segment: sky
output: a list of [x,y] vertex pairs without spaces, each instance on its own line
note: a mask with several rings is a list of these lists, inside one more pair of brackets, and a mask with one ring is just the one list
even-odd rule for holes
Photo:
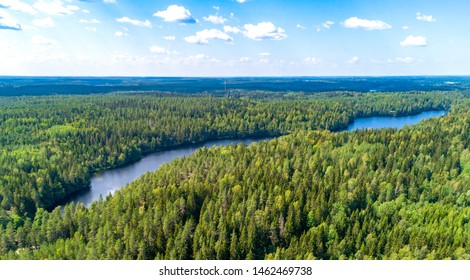
[[430,75],[470,75],[470,0],[351,0],[311,1],[239,0],[198,1],[96,0],[0,0],[0,75],[15,76],[383,76]]

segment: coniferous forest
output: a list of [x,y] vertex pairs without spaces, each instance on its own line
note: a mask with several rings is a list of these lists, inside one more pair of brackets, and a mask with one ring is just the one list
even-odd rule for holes
[[[243,91],[236,95],[186,94],[151,92],[118,92],[109,94],[0,97],[0,259],[470,259],[470,95],[468,91],[358,92],[332,92],[308,94]],[[255,136],[276,136],[273,140],[251,144],[199,149],[194,155],[174,161],[138,179],[114,194],[94,203],[88,208],[78,202],[61,207],[61,202],[74,193],[87,188],[94,173],[134,162],[149,153],[181,145],[214,139],[241,138]],[[450,110],[445,116],[426,120],[417,125],[398,129],[343,131],[356,117],[410,115],[433,109]]]

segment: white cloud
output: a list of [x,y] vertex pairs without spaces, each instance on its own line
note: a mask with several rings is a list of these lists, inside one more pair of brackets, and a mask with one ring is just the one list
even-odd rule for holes
[[82,12],[88,14],[90,13],[90,11],[86,9],[83,9]]
[[297,23],[296,28],[305,30],[306,28],[306,27],[300,24],[298,24]]
[[423,47],[428,45],[428,41],[426,37],[420,36],[415,36],[411,35],[407,37],[406,36],[405,40],[400,43],[401,46],[408,46]]
[[169,22],[190,23],[196,23],[196,20],[191,16],[191,12],[183,7],[183,6],[174,5],[170,5],[167,9],[163,11],[159,11],[153,14],[153,16],[159,17],[163,19],[164,21]]
[[150,52],[160,54],[168,54],[169,52],[169,51],[162,47],[158,46],[151,46],[150,48]]
[[268,56],[272,55],[268,52],[263,52],[258,54],[261,56]]
[[287,35],[285,34],[283,29],[279,27],[277,28],[273,23],[269,22],[262,22],[255,25],[251,24],[244,24],[244,35],[249,38],[257,41],[264,40],[283,40],[287,38]]
[[22,28],[20,24],[19,24],[17,20],[10,16],[10,14],[0,9],[0,29],[5,29],[14,30],[18,31],[23,29]]
[[353,57],[348,61],[346,62],[349,64],[354,64],[358,62],[359,62],[360,58],[359,60],[359,57],[355,56]]
[[227,20],[227,19],[217,15],[210,15],[207,17],[203,17],[204,20],[210,22],[214,24],[224,24]]
[[118,32],[115,32],[115,36],[118,37],[127,37],[128,35],[129,34],[120,31],[116,31]]
[[351,17],[346,20],[342,23],[344,27],[348,28],[352,28],[356,29],[357,28],[361,28],[367,30],[380,30],[389,29],[393,27],[391,25],[380,20],[373,20],[361,19],[357,17]]
[[56,41],[52,39],[50,39],[37,35],[36,35],[32,37],[31,42],[32,44],[40,46],[59,46],[59,43]]
[[129,17],[123,17],[121,18],[117,18],[116,21],[122,23],[127,23],[131,24],[135,26],[144,27],[148,27],[148,28],[152,27],[152,23],[148,20],[142,21],[137,20],[128,18]]
[[49,28],[54,27],[55,25],[54,21],[50,17],[46,17],[48,18],[38,19],[33,20],[33,25],[38,26],[36,27]]
[[92,24],[101,24],[101,21],[100,21],[96,19],[87,20],[85,19],[81,19],[80,18],[79,23]]
[[316,26],[316,30],[317,32],[321,32],[322,28],[326,29],[330,29],[332,25],[336,24],[334,23],[336,22],[332,21],[328,20],[330,21],[326,21],[321,24]]
[[203,54],[198,54],[194,56],[190,56],[187,58],[192,58],[197,60],[201,60],[209,58],[207,55]]
[[238,60],[241,62],[250,62],[253,60],[249,57],[242,57]]
[[415,61],[415,59],[411,57],[399,57],[395,58],[395,61],[405,63],[411,63]]
[[236,0],[236,2],[240,3],[244,3],[248,0]]
[[219,12],[220,8],[219,6],[213,6],[212,8],[216,10],[217,12],[218,10]]
[[18,0],[0,0],[0,6],[6,7],[7,8],[11,10],[18,11],[34,15],[34,14],[38,13],[37,12],[33,7],[26,3],[22,2]]
[[179,62],[188,65],[197,65],[201,63],[201,62],[205,62],[210,60],[210,57],[206,55],[201,53],[201,54],[192,55],[185,58],[181,61]]
[[67,5],[66,8],[72,11],[79,11],[80,9],[80,7],[72,5]]
[[172,41],[173,41],[177,38],[174,36],[166,36],[162,38],[165,40]]
[[214,39],[216,39],[224,41],[228,43],[232,42],[233,40],[234,39],[227,34],[220,30],[216,29],[207,29],[200,31],[196,32],[196,34],[191,36],[185,37],[184,40],[189,43],[200,44],[205,45],[209,44],[209,40]]
[[315,57],[306,57],[305,60],[306,63],[311,64],[315,64],[319,63],[319,59]]
[[44,0],[39,0],[33,5],[35,9],[36,9],[44,13],[52,15],[68,15],[73,14],[74,11],[78,11],[80,8],[76,6],[70,5],[64,6],[63,2],[59,0],[52,0],[48,1]]
[[103,0],[104,3],[108,4],[112,4],[116,3],[116,0]]
[[402,26],[403,31],[404,30],[407,30],[411,27],[407,26]]
[[413,62],[417,59],[408,56],[406,57],[399,57],[387,59],[386,63],[404,63],[408,64]]
[[232,33],[237,34],[241,32],[241,30],[239,28],[230,26],[224,26],[224,32],[228,33]]
[[87,31],[96,32],[97,28],[95,27],[87,27],[85,28]]
[[323,27],[327,29],[328,29],[333,25],[336,23],[333,21],[327,21],[321,24],[322,26]]
[[431,15],[425,15],[419,12],[417,13],[416,14],[416,19],[419,20],[428,22],[433,23],[431,22],[436,22],[436,19]]
[[269,60],[267,59],[261,59],[260,58],[259,63],[265,64],[269,63]]

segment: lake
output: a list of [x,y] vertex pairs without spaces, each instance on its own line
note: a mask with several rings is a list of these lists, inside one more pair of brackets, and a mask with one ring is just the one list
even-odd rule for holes
[[[224,140],[216,140],[210,141],[200,144],[194,144],[154,153],[148,155],[136,162],[123,167],[104,171],[94,175],[91,181],[91,188],[82,191],[70,197],[66,202],[81,202],[88,207],[93,201],[98,200],[101,195],[104,199],[109,193],[113,194],[114,192],[147,172],[152,172],[162,165],[175,159],[191,155],[199,148],[203,147],[222,146],[241,143],[248,145],[254,142],[272,139],[273,138],[256,138]],[[427,111],[416,115],[399,117],[374,117],[358,118],[351,124],[347,128],[348,131],[368,128],[376,129],[383,128],[400,128],[406,125],[410,125],[415,124],[424,119],[441,116],[448,112],[440,109],[440,111]]]
[[395,128],[399,129],[406,125],[411,125],[419,123],[420,121],[428,118],[437,117],[441,116],[449,112],[445,110],[437,110],[435,111],[428,111],[420,113],[415,115],[396,117],[389,117],[385,116],[375,117],[369,117],[359,118],[355,119],[353,123],[350,124],[346,130],[351,131],[360,129],[364,129],[371,128],[369,129],[391,128]]
[[113,194],[115,191],[131,182],[145,173],[153,171],[160,167],[162,164],[167,163],[175,159],[191,155],[199,148],[203,147],[224,146],[241,143],[248,145],[255,142],[272,139],[271,136],[266,138],[227,139],[223,140],[215,140],[197,144],[187,145],[169,150],[152,153],[144,157],[138,161],[123,167],[108,170],[95,174],[91,180],[91,188],[84,190],[73,195],[68,199],[66,203],[72,202],[80,202],[84,204],[88,207],[93,201],[98,200],[101,195],[104,199],[109,193]]

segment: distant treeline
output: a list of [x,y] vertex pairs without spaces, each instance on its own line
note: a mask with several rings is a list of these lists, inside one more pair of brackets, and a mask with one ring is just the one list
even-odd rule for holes
[[462,90],[470,90],[470,77],[460,76],[432,76],[430,77],[276,77],[242,78],[233,77],[223,78],[188,78],[128,77],[105,77],[101,78],[87,77],[0,77],[0,96],[42,95],[67,94],[82,94],[105,93],[124,91],[154,91],[191,94],[198,93],[223,94],[228,93],[252,91],[285,92],[302,92],[308,94],[321,92],[340,91],[372,92],[379,91],[385,92],[402,91],[428,91],[439,90],[443,91]]

